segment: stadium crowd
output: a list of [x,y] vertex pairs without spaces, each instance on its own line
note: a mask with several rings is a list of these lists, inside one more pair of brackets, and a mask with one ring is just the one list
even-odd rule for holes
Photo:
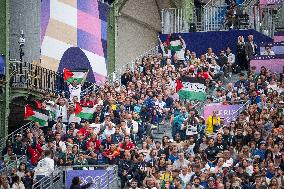
[[[26,155],[29,160],[25,163],[21,163],[18,169],[14,169],[9,176],[0,176],[1,188],[31,188],[34,181],[48,176],[54,169],[54,165],[61,166],[81,166],[73,169],[84,169],[84,166],[103,164],[118,165],[118,175],[121,181],[121,188],[128,187],[132,188],[193,189],[227,189],[236,188],[259,189],[278,189],[284,186],[283,172],[284,168],[284,118],[283,114],[284,74],[276,74],[263,67],[260,73],[256,73],[255,68],[247,71],[249,59],[257,53],[257,47],[253,42],[253,36],[248,36],[247,43],[241,35],[238,41],[238,50],[236,56],[232,53],[230,47],[225,47],[218,56],[211,47],[198,58],[195,52],[187,48],[183,39],[179,36],[182,47],[179,52],[174,52],[168,44],[161,42],[162,54],[145,56],[142,61],[135,64],[134,70],[126,69],[120,80],[115,80],[112,86],[108,81],[81,97],[81,84],[76,81],[69,83],[70,94],[62,93],[54,100],[49,93],[40,101],[43,109],[53,105],[56,109],[56,115],[54,119],[50,118],[48,126],[41,127],[39,123],[35,123],[33,128],[27,131],[24,136],[17,135],[15,142],[7,141],[6,147],[2,152],[3,160],[6,164],[16,155]],[[185,75],[191,77],[203,77],[206,81],[208,95],[205,103],[238,104],[243,104],[243,108],[238,117],[228,124],[224,124],[224,119],[219,115],[216,109],[208,119],[203,118],[202,112],[195,106],[196,102],[180,99],[176,91],[176,79]],[[93,119],[86,120],[76,117],[74,111],[78,103],[84,107],[96,107]],[[152,131],[158,126],[166,132],[161,139],[156,138]],[[189,125],[195,128],[188,136],[186,131]],[[234,83],[230,82],[234,77],[239,77]]]

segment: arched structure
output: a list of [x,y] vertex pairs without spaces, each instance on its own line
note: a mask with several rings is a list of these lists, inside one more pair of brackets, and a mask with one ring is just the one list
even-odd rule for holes
[[76,70],[77,69],[88,69],[89,71],[87,78],[87,80],[91,82],[95,82],[94,73],[95,75],[95,70],[93,70],[89,60],[85,53],[78,47],[71,47],[65,51],[60,61],[59,67],[58,68],[58,72],[62,72],[64,68],[72,69]]

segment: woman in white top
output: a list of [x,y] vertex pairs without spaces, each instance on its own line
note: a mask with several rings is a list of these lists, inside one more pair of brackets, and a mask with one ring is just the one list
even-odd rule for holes
[[12,189],[25,189],[25,186],[24,185],[20,179],[20,177],[16,175],[17,176],[12,177],[12,181],[13,185],[12,183]]

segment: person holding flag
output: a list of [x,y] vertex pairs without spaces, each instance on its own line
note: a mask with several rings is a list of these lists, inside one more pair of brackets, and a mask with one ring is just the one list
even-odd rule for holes
[[71,71],[65,68],[64,68],[63,72],[64,76],[64,81],[67,82],[69,88],[70,96],[70,101],[73,101],[74,97],[76,97],[78,98],[78,102],[80,102],[80,98],[82,85],[83,85],[86,79],[88,72],[89,71]]

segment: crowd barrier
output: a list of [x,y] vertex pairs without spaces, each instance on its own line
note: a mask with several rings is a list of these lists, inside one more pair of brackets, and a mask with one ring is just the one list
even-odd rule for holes
[[16,140],[16,136],[19,135],[24,136],[24,135],[28,129],[32,129],[34,124],[31,122],[28,123],[22,126],[5,137],[0,139],[0,147],[1,153],[2,151],[6,146],[6,143],[9,139],[13,144]]
[[64,186],[64,172],[62,168],[58,167],[56,167],[54,171],[47,177],[43,177],[43,178],[39,180],[35,180],[34,184],[32,185],[32,189],[52,189],[63,188]]
[[94,184],[90,187],[93,189],[107,189],[114,188],[112,189],[118,188],[118,168],[115,164],[114,166],[108,165],[75,165],[71,166],[67,166],[63,167],[63,169],[65,173],[65,184],[66,188],[70,188],[72,181],[72,180],[75,176],[79,176],[81,181],[82,181],[82,184],[92,183]]

